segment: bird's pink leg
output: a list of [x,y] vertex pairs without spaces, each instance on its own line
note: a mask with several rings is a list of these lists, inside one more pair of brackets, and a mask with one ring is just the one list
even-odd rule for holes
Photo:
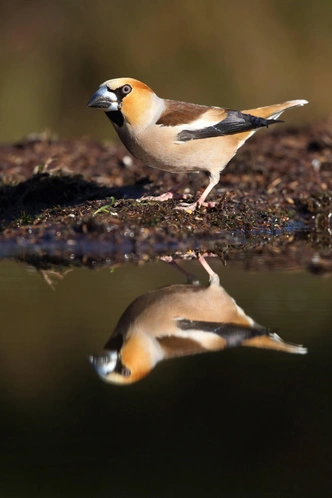
[[205,259],[203,255],[198,254],[198,260],[199,262],[211,278],[212,277],[216,274],[215,273],[209,265]]
[[216,205],[216,202],[205,202],[205,200],[208,195],[214,187],[218,184],[220,177],[220,176],[219,172],[215,173],[210,174],[210,182],[200,197],[197,201],[191,204],[182,203],[174,209],[180,210],[184,210],[189,212],[193,212],[198,207],[196,206],[213,207]]
[[[164,201],[175,198],[175,195],[176,191],[186,185],[190,180],[190,179],[187,175],[183,180],[168,191],[165,193],[158,196],[143,196],[140,200]],[[178,198],[181,198],[180,194]]]
[[[189,273],[177,264],[171,256],[164,256],[160,258],[161,260],[171,265],[171,266],[185,275],[189,284],[199,285],[199,281],[197,277],[193,274]],[[210,284],[220,286],[220,280],[218,274],[215,273],[205,259],[203,255],[197,253],[197,257],[199,262],[207,273],[208,273],[209,277]]]
[[175,262],[172,256],[163,256],[159,258],[161,259],[160,260],[165,262],[169,264],[178,271],[185,275],[187,279],[187,283],[190,284],[195,285],[199,285],[199,281],[197,277],[193,274],[189,273],[180,266]]
[[198,260],[199,262],[208,274],[209,276],[210,283],[218,286],[220,282],[219,276],[214,272],[205,259],[203,255],[198,255]]

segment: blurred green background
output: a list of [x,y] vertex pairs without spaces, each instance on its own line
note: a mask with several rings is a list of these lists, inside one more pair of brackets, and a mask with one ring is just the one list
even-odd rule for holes
[[307,122],[332,114],[332,67],[332,2],[328,0],[313,2],[301,0],[239,0],[232,2],[221,0],[142,0],[138,1],[88,0],[13,0],[0,5],[1,64],[0,83],[1,142],[6,142],[19,139],[26,134],[50,129],[63,137],[76,137],[87,135],[97,138],[115,137],[112,128],[99,113],[86,108],[87,101],[103,80],[121,76],[131,76],[146,82],[162,97],[237,108],[248,108],[296,98],[306,98],[311,105],[287,116],[287,123]]

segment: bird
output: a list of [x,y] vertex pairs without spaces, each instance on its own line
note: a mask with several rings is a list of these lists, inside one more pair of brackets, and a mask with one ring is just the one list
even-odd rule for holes
[[88,356],[88,360],[93,366],[100,378],[108,383],[127,385],[139,381],[152,371],[157,364],[163,360],[206,352],[218,351],[229,347],[244,346],[277,350],[291,353],[304,354],[308,351],[303,346],[284,342],[277,334],[258,324],[250,317],[242,309],[220,284],[220,278],[211,268],[203,256],[199,256],[200,262],[209,275],[209,286],[203,286],[191,275],[187,273],[187,284],[174,284],[152,290],[140,296],[129,305],[120,318],[112,335],[101,354]]
[[152,167],[174,173],[185,173],[186,177],[177,185],[164,194],[154,197],[144,197],[144,199],[162,201],[173,198],[177,190],[187,184],[190,179],[188,174],[203,171],[209,173],[209,183],[196,202],[179,204],[176,208],[191,213],[199,206],[213,207],[216,203],[206,201],[207,196],[220,180],[220,174],[242,145],[259,129],[281,122],[278,118],[285,110],[308,104],[306,100],[292,100],[279,104],[240,111],[232,109],[202,105],[159,98],[149,86],[135,79],[126,77],[108,80],[101,84],[86,106],[103,110],[113,125],[120,139],[132,155]]

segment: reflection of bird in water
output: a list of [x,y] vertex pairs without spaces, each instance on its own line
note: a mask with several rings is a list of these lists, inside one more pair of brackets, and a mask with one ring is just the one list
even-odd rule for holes
[[221,286],[218,275],[214,273],[203,257],[199,257],[199,261],[208,273],[210,278],[210,285],[206,288],[196,284],[176,284],[153,290],[139,297],[129,305],[122,315],[102,355],[88,357],[101,378],[108,382],[120,384],[130,384],[146,376],[160,360],[205,352],[221,350],[228,347],[247,346],[277,350],[292,353],[305,354],[307,350],[301,346],[283,342],[278,335],[259,325],[242,310]]

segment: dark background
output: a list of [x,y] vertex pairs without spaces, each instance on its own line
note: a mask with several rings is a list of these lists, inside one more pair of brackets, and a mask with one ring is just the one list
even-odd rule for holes
[[[226,268],[215,260],[210,260],[211,266],[217,271],[226,290],[249,315],[263,325],[276,329],[284,340],[305,345],[310,352],[306,356],[243,348],[173,360],[161,364],[143,380],[128,387],[109,385],[99,379],[85,358],[103,347],[125,307],[137,296],[158,286],[186,281],[183,276],[165,264],[125,265],[111,273],[109,269],[98,271],[77,269],[59,279],[54,292],[35,270],[4,261],[0,266],[1,342],[0,380],[1,466],[0,496],[9,497],[143,497],[224,496],[239,497],[298,498],[329,495],[331,487],[331,310],[331,279],[322,279],[304,272],[249,272],[243,270],[243,264],[229,263]],[[196,262],[182,264],[187,270],[198,274],[206,285],[208,277]]]
[[287,116],[287,122],[306,122],[331,114],[332,61],[332,3],[328,0],[313,2],[302,0],[285,1],[275,0],[240,0],[233,2],[222,0],[185,0],[180,2],[173,0],[128,0],[124,1],[86,0],[14,0],[10,2],[2,2],[0,9],[0,54],[1,68],[0,77],[1,141],[17,140],[28,133],[49,129],[63,137],[78,137],[86,135],[104,139],[114,137],[112,128],[99,113],[85,107],[88,100],[103,81],[116,77],[129,76],[142,80],[163,97],[214,105],[245,109],[299,98],[309,100],[311,105]]

